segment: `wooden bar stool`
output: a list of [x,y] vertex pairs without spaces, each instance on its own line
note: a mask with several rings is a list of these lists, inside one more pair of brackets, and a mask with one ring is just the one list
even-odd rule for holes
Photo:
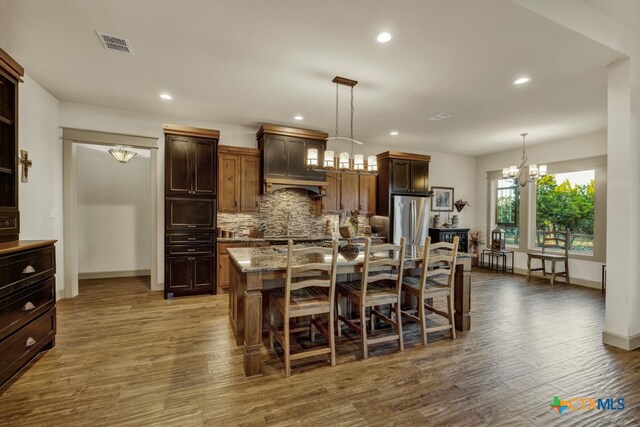
[[[390,341],[398,341],[398,350],[402,351],[404,347],[403,342],[400,300],[405,248],[405,239],[401,238],[399,245],[385,244],[372,246],[369,237],[365,242],[363,267],[361,280],[337,284],[338,297],[336,301],[338,313],[338,335],[341,336],[341,327],[343,323],[361,335],[362,356],[365,360],[368,356],[368,345]],[[367,338],[367,320],[370,320],[373,325],[373,316],[380,319],[395,328],[395,334],[373,338]],[[340,300],[341,296],[359,307],[359,319],[351,319],[341,313]],[[377,307],[389,304],[392,308],[388,317],[379,311]],[[367,319],[366,308],[370,308],[371,318]],[[395,318],[391,318],[391,311],[395,310]]]
[[[427,333],[451,329],[452,339],[456,338],[453,303],[454,299],[454,278],[459,238],[455,236],[452,243],[441,242],[432,244],[430,236],[425,239],[421,272],[420,277],[404,277],[402,284],[402,291],[418,299],[417,316],[412,312],[416,310],[401,311],[403,315],[409,320],[420,324],[422,344],[427,346]],[[426,310],[448,318],[448,324],[426,328]],[[427,300],[443,296],[447,296],[447,307],[446,311],[439,310],[428,304]],[[448,250],[447,254],[442,254],[443,250]]]
[[[284,350],[284,365],[285,375],[289,376],[291,372],[291,361],[325,354],[329,354],[329,359],[331,366],[335,366],[336,362],[335,353],[334,306],[337,264],[338,243],[334,238],[331,248],[320,247],[294,248],[292,240],[288,240],[288,256],[285,288],[272,291],[269,296],[269,315],[270,321],[269,336],[270,348],[274,349],[274,339],[278,341]],[[311,315],[311,331],[314,325],[328,340],[328,346],[291,354],[290,343],[290,334],[309,330],[305,328],[290,329],[290,319]],[[283,319],[283,329],[279,330],[275,323],[275,311],[279,312]],[[326,314],[326,322],[328,326],[328,331],[317,315]],[[294,281],[294,277],[304,276],[304,280]],[[328,263],[324,257],[331,256]],[[312,339],[314,334],[310,332]]]

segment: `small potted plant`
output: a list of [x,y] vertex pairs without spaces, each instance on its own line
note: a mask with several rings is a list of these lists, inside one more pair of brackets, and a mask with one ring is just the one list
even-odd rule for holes
[[482,230],[480,226],[471,229],[469,233],[469,247],[473,255],[473,259],[472,264],[474,265],[478,265],[479,246],[485,244],[485,242],[482,237]]

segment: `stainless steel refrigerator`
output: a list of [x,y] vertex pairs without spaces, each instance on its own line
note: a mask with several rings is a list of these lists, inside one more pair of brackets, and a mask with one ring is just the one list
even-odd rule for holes
[[393,207],[391,221],[392,240],[394,244],[398,244],[401,237],[406,237],[406,244],[422,246],[428,233],[429,225],[429,214],[430,198],[426,197],[392,195],[392,201]]

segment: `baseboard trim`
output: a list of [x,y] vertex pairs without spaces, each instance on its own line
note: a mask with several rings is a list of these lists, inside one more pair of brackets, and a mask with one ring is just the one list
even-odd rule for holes
[[630,337],[625,337],[611,332],[603,331],[603,335],[602,340],[603,343],[609,345],[626,350],[630,351],[635,349],[640,348],[640,333],[634,335]]
[[78,273],[78,280],[91,279],[117,278],[127,277],[142,276],[149,276],[151,272],[150,269],[144,269],[140,270],[117,271],[101,272],[96,272]]
[[[571,277],[571,285],[575,285],[597,289],[601,289],[601,282],[582,279]],[[527,276],[527,269],[515,268],[515,274]],[[565,277],[558,277],[556,283],[557,284],[564,284]],[[540,272],[537,272],[531,275],[534,277],[544,279]],[[547,275],[547,280],[550,280],[550,274]]]

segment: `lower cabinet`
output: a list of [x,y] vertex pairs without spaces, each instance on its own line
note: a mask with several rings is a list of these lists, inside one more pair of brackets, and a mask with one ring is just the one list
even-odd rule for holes
[[170,298],[175,295],[184,294],[211,293],[215,292],[215,255],[180,255],[172,256],[170,255],[165,257],[165,293],[166,298]]
[[218,262],[216,279],[218,284],[217,291],[218,294],[223,293],[228,293],[230,284],[230,270],[231,272],[230,256],[227,249],[231,248],[246,247],[256,247],[269,246],[270,242],[255,242],[251,243],[243,242],[230,242],[228,243],[218,243],[217,248]]
[[5,243],[0,259],[0,395],[15,374],[24,369],[43,351],[53,348],[55,344],[56,325],[55,292],[55,256],[54,241],[18,241]]

